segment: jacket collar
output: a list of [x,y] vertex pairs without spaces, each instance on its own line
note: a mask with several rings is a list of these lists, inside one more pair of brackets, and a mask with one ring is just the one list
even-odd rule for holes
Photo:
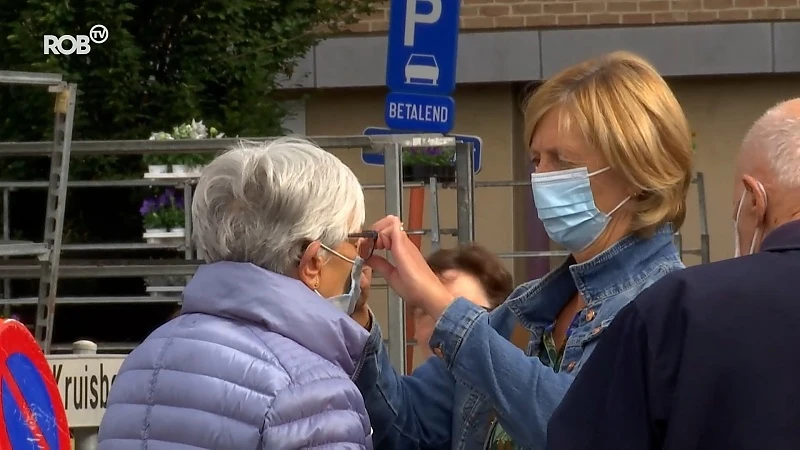
[[761,251],[778,252],[789,250],[796,250],[800,249],[800,220],[793,220],[778,227],[768,234],[765,238],[761,247]]
[[339,366],[351,377],[369,336],[368,332],[330,303],[299,281],[261,268],[249,263],[218,262],[201,266],[184,290],[182,313],[203,313],[260,326],[294,341],[323,358]]
[[673,234],[671,225],[667,224],[659,228],[651,238],[642,238],[632,235],[624,238],[592,259],[578,265],[571,255],[560,266],[539,280],[534,280],[519,287],[505,304],[517,317],[524,326],[529,329],[550,325],[576,292],[580,292],[588,304],[597,304],[626,290],[654,272],[669,258],[680,264],[678,253],[673,244]]

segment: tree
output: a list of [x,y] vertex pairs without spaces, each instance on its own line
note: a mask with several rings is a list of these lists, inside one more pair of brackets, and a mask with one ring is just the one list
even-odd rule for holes
[[[296,59],[304,55],[318,41],[372,10],[372,0],[77,0],[4,0],[0,13],[0,69],[62,73],[66,79],[80,84],[73,139],[145,139],[154,131],[166,130],[195,117],[231,136],[279,135],[284,114],[277,91],[280,80],[292,73]],[[71,191],[67,206],[67,227],[69,239],[87,241],[134,240],[140,232],[136,213],[141,193],[120,194],[120,190],[91,189]],[[0,141],[48,140],[52,125],[52,96],[40,89],[23,86],[0,86]],[[71,179],[139,178],[143,171],[140,157],[74,157],[71,166]],[[43,55],[43,35],[87,34],[94,24],[103,24],[109,31],[108,41],[92,45],[89,55]],[[12,222],[29,239],[40,240],[43,217],[30,215],[32,209],[44,211],[42,199],[24,191],[14,194],[14,214]],[[0,164],[0,179],[47,179],[48,161],[12,160]]]
[[[291,73],[296,59],[304,54],[326,34],[340,30],[342,25],[354,22],[358,14],[370,12],[370,0],[141,0],[90,0],[67,2],[52,0],[6,0],[10,5],[0,9],[0,66],[8,70],[50,71],[63,73],[69,80],[80,83],[81,93],[75,137],[85,139],[142,138],[155,128],[169,127],[196,116],[224,126],[228,133],[249,135],[280,131],[280,120],[285,112],[281,110],[274,95],[280,78]],[[31,127],[31,122],[47,124],[49,120],[39,103],[31,101],[29,91],[20,97],[21,88],[1,93],[0,104],[14,107],[15,112],[0,123],[0,139],[45,137],[43,126]],[[43,34],[85,34],[96,23],[108,27],[110,38],[104,44],[93,45],[90,55],[43,55]]]

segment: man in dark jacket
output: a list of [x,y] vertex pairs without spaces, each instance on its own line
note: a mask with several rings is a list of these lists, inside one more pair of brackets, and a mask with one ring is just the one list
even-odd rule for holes
[[618,314],[550,421],[548,432],[548,450],[795,450],[800,448],[800,277],[800,98],[777,105],[760,118],[746,136],[737,164],[734,207],[736,251],[738,258],[689,268],[664,276]]

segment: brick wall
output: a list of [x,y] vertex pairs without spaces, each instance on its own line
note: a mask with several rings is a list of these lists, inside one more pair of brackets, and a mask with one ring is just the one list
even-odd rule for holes
[[[702,22],[800,20],[800,0],[600,0],[462,0],[461,21],[462,29],[569,27],[589,25],[633,25]],[[387,30],[388,7],[383,7],[350,28],[354,32],[382,32]]]

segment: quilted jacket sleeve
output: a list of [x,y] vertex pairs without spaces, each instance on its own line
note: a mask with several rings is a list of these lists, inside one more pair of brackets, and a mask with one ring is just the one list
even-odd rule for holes
[[361,396],[354,384],[348,379],[318,379],[303,385],[291,385],[277,394],[266,417],[262,443],[262,450],[283,448],[287,450],[309,448],[320,449],[373,450],[370,424],[366,418],[362,419],[352,405],[364,404]]

